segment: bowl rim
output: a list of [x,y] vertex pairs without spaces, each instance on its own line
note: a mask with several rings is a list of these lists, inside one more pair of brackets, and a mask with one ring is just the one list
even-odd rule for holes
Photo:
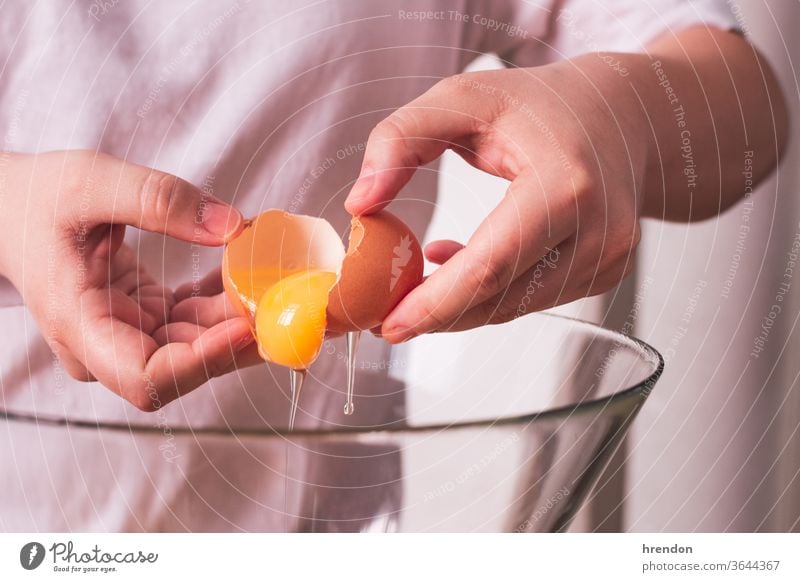
[[[615,339],[617,344],[623,343],[636,348],[640,353],[649,357],[654,367],[647,377],[633,385],[607,395],[557,407],[520,414],[492,418],[447,422],[439,422],[410,425],[404,421],[370,426],[337,426],[320,429],[301,429],[295,430],[279,429],[267,424],[263,429],[210,427],[196,428],[189,426],[171,427],[171,433],[177,435],[222,436],[239,438],[306,437],[320,438],[337,437],[371,436],[402,433],[438,432],[479,427],[489,427],[528,424],[535,420],[563,417],[578,412],[590,411],[599,408],[603,409],[618,401],[639,397],[644,401],[663,372],[665,364],[662,354],[648,343],[624,332],[609,329],[585,320],[555,313],[537,312],[538,316],[564,320]],[[0,420],[49,426],[58,426],[109,431],[127,432],[136,434],[163,433],[159,426],[134,423],[94,421],[16,412],[0,408]]]

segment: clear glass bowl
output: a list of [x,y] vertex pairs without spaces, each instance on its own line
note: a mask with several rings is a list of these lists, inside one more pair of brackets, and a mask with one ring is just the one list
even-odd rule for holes
[[[656,350],[633,338],[580,321],[547,314],[534,314],[509,323],[456,334],[439,334],[414,340],[416,353],[425,355],[406,370],[411,379],[403,391],[402,417],[368,426],[347,426],[290,432],[269,426],[256,430],[218,430],[174,429],[170,444],[181,456],[169,460],[160,428],[124,426],[70,427],[70,421],[29,422],[29,430],[18,426],[14,438],[42,441],[43,459],[17,465],[18,472],[30,470],[32,479],[53,469],[64,477],[57,496],[27,492],[30,508],[66,516],[57,529],[180,531],[323,531],[499,532],[564,530],[587,496],[662,372],[664,362]],[[369,394],[360,394],[355,405],[369,408]],[[109,490],[92,486],[90,475],[100,483],[116,483]],[[56,444],[68,442],[70,454]],[[344,404],[336,393],[337,408]]]

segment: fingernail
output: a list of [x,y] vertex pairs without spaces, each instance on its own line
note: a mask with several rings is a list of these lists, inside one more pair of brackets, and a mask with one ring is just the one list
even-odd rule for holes
[[206,231],[227,240],[230,237],[237,233],[243,221],[243,218],[240,212],[231,206],[219,201],[207,199],[202,203],[200,212],[201,222]]
[[359,178],[356,181],[345,202],[345,206],[349,209],[363,200],[368,197],[373,184],[375,180],[375,174],[371,167],[367,166],[362,168]]
[[252,344],[255,340],[255,339],[252,333],[246,333],[248,334],[238,341],[235,345],[235,351],[238,352]]
[[413,329],[401,324],[396,324],[389,327],[382,337],[394,343],[401,343],[411,339],[417,335]]

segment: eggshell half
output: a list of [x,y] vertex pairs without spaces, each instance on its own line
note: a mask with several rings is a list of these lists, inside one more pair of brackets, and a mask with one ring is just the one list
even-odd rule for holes
[[347,254],[342,263],[339,280],[330,293],[327,311],[327,329],[334,333],[371,329],[381,324],[396,305],[415,287],[422,282],[424,263],[422,250],[416,236],[403,221],[387,211],[382,211],[375,214],[353,218]]
[[249,222],[241,234],[226,245],[222,263],[222,279],[225,290],[234,306],[253,323],[257,304],[264,292],[281,279],[292,274],[310,269],[319,269],[340,274],[345,254],[345,248],[337,232],[326,220],[309,216],[291,214],[282,210],[273,209],[264,212]]

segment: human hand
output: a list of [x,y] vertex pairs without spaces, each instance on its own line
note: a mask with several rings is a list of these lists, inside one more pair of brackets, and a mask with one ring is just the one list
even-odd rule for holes
[[218,375],[233,369],[241,358],[252,359],[254,348],[248,322],[223,304],[204,305],[208,310],[194,320],[184,304],[172,322],[170,316],[176,301],[172,291],[157,284],[134,251],[123,242],[126,225],[209,246],[221,245],[241,229],[243,220],[237,210],[173,176],[91,151],[67,151],[30,155],[11,154],[5,167],[6,193],[0,225],[4,233],[0,251],[0,272],[16,286],[53,350],[71,376],[84,381],[98,380],[143,411],[153,411]]
[[395,343],[426,332],[458,330],[507,321],[528,313],[605,291],[617,285],[632,269],[634,252],[639,240],[642,202],[639,192],[646,164],[647,140],[641,137],[647,122],[631,92],[618,89],[629,86],[593,54],[576,59],[538,68],[477,72],[448,78],[380,123],[370,135],[361,173],[345,204],[352,214],[371,213],[386,205],[407,182],[416,169],[451,148],[474,167],[512,181],[504,198],[482,223],[465,246],[455,241],[436,241],[426,246],[427,259],[442,265],[399,304],[382,325],[381,335]]

